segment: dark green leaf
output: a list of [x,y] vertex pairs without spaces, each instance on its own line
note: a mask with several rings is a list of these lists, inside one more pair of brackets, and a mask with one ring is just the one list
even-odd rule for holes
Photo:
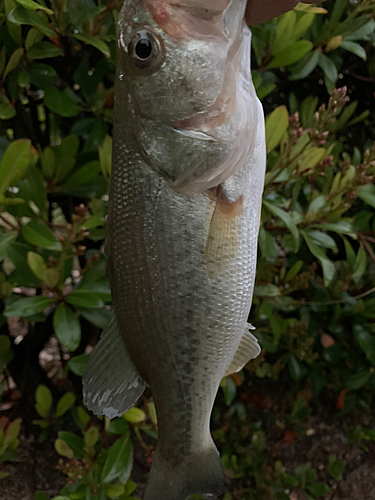
[[364,48],[356,42],[344,40],[341,45],[342,48],[356,55],[362,59],[365,60],[367,59],[367,54]]
[[301,231],[301,232],[310,251],[319,261],[323,268],[324,282],[325,286],[329,285],[333,279],[335,272],[335,267],[332,261],[326,256],[325,252],[314,243],[312,239],[306,231]]
[[65,92],[66,91],[61,91],[55,88],[46,89],[45,94],[44,100],[45,104],[50,110],[59,115],[65,117],[71,117],[75,116],[80,113],[81,109],[72,98],[72,97]]
[[32,46],[27,50],[27,56],[29,60],[44,59],[53,58],[58,56],[62,56],[64,54],[63,50],[55,46],[53,43],[49,42],[40,41]]
[[99,308],[104,306],[104,303],[96,293],[91,290],[77,289],[67,296],[66,301],[71,304],[77,307],[92,308]]
[[107,43],[102,40],[99,39],[98,36],[88,34],[82,35],[84,34],[74,34],[73,36],[77,39],[84,42],[85,43],[91,45],[100,51],[108,58],[111,56],[110,51],[108,46]]
[[375,365],[375,335],[371,334],[365,330],[362,326],[357,324],[358,325],[354,325],[354,332],[355,338],[359,345],[362,350],[373,367]]
[[368,381],[370,379],[371,375],[370,371],[363,371],[349,377],[345,383],[345,387],[352,390],[357,390],[364,386]]
[[[103,467],[101,478],[101,482],[105,484],[115,480],[121,475],[122,482],[126,482],[130,475],[133,459],[133,449],[129,434],[127,434],[118,439],[110,448],[106,461]],[[126,470],[129,474],[123,474]]]
[[62,431],[58,432],[58,437],[64,441],[65,441],[68,446],[72,449],[76,458],[82,458],[84,451],[84,443],[83,439],[70,432],[65,431]]
[[44,11],[48,14],[52,15],[53,11],[45,6],[38,3],[33,0],[14,0],[18,3],[27,9],[33,10],[37,10],[39,9]]
[[29,165],[31,153],[31,143],[29,140],[22,139],[12,142],[6,150],[0,165],[0,194],[5,193],[9,186],[14,185],[24,174]]
[[75,351],[79,346],[81,338],[81,329],[79,320],[70,308],[62,302],[57,308],[54,314],[53,321],[54,330],[57,337],[61,344],[69,351]]
[[44,224],[35,220],[28,223],[22,230],[22,235],[27,242],[31,244],[41,248],[45,248],[51,250],[61,251],[62,249],[61,243],[57,240],[50,229]]
[[301,380],[306,376],[307,372],[306,368],[302,365],[300,361],[299,361],[292,355],[289,362],[289,372],[294,381],[299,381]]
[[74,373],[79,376],[83,376],[84,371],[89,357],[87,354],[83,354],[71,358],[68,362],[68,366],[70,370]]
[[54,302],[54,299],[52,298],[40,296],[30,297],[22,298],[18,299],[11,304],[7,307],[3,314],[8,317],[26,317],[42,312]]
[[8,14],[8,20],[13,23],[20,25],[24,24],[33,26],[39,29],[42,33],[48,37],[52,38],[56,35],[55,31],[50,28],[47,23],[42,16],[31,10],[26,9],[21,6],[19,6],[14,9]]
[[56,407],[55,417],[58,418],[65,414],[74,403],[76,398],[72,392],[68,392],[62,396],[59,400]]

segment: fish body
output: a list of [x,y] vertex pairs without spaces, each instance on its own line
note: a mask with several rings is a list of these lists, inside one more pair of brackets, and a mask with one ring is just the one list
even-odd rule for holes
[[259,347],[247,324],[254,284],[260,206],[264,180],[265,148],[263,110],[252,85],[250,70],[250,32],[243,22],[246,0],[125,0],[119,17],[117,65],[115,96],[113,161],[107,222],[106,245],[107,270],[112,293],[114,317],[91,356],[83,379],[85,402],[92,411],[112,417],[122,415],[141,395],[147,384],[151,389],[157,411],[159,438],[146,492],[146,500],[182,500],[196,492],[208,499],[215,499],[223,491],[223,476],[219,456],[210,435],[209,419],[220,381],[224,375],[238,371],[249,359],[259,354]]

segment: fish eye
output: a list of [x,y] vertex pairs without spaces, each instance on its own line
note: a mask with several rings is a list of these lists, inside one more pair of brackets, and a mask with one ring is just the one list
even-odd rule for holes
[[136,32],[136,34],[129,46],[129,55],[133,64],[139,68],[152,68],[159,67],[162,57],[162,48],[160,40],[157,36],[146,29],[143,29]]

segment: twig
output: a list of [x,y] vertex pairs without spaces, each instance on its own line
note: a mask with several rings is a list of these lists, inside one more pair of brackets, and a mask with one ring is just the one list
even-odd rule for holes
[[374,293],[375,293],[375,287],[374,287],[369,290],[358,295],[353,297],[349,297],[344,299],[335,300],[324,302],[305,302],[302,304],[311,305],[334,305],[343,303],[350,302],[353,300],[359,300],[365,297]]

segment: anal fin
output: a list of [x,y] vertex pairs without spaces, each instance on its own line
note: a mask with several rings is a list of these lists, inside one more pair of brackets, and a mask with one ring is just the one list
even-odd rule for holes
[[247,324],[243,337],[242,337],[236,352],[231,362],[226,371],[225,376],[238,372],[245,366],[248,361],[257,357],[260,353],[261,349],[257,340],[254,335],[250,333],[249,329],[254,329],[253,325]]
[[83,395],[86,406],[94,413],[99,415],[103,414],[110,418],[123,415],[138,399],[142,394],[146,386],[133,364],[121,336],[115,316],[113,317],[108,327],[104,330],[98,343],[91,354],[83,376]]

